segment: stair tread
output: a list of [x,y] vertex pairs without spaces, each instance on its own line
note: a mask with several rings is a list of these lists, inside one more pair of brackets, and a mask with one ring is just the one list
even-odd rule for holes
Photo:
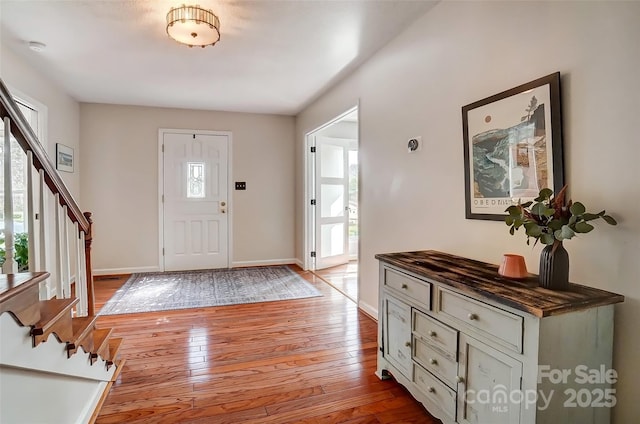
[[121,346],[123,342],[123,338],[110,338],[109,341],[109,358],[107,361],[107,365],[111,365],[115,362]]
[[[88,316],[86,317],[74,317],[72,320],[73,335],[67,346],[68,351],[72,354],[78,348],[82,345],[89,335],[91,335],[94,328],[97,316]],[[89,348],[86,345],[85,348]]]
[[105,329],[95,329],[93,335],[94,333],[94,353],[97,353],[103,350],[108,344],[109,337],[112,332],[112,328],[107,328]]
[[6,274],[0,274],[0,304],[27,290],[34,285],[38,284],[50,276],[49,272],[37,272],[33,273],[29,272],[28,273]]
[[76,297],[69,299],[53,299],[41,301],[39,302],[40,308],[40,320],[34,327],[32,331],[32,335],[40,335],[45,333],[50,327],[54,325],[58,317],[59,317],[66,313],[70,313],[71,308],[79,301]]
[[72,343],[76,343],[80,341],[90,333],[96,320],[97,320],[97,316],[88,316],[86,317],[74,317],[72,321],[73,331],[73,338],[71,341]]

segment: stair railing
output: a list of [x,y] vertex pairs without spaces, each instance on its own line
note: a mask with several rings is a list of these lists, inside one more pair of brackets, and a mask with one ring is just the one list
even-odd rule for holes
[[[3,148],[4,152],[4,221],[5,261],[2,272],[8,274],[17,272],[14,243],[15,239],[13,216],[11,150],[11,135],[26,154],[26,196],[27,224],[29,244],[29,272],[49,271],[55,280],[56,296],[60,298],[68,298],[74,295],[79,298],[75,312],[76,316],[95,316],[95,304],[91,263],[92,227],[91,213],[81,211],[60,175],[2,80],[0,78],[0,113],[4,126]],[[72,256],[75,262],[75,294],[72,289],[71,262]],[[46,207],[54,198],[53,213]],[[51,244],[55,245],[53,256],[47,246]],[[50,231],[49,226],[50,215],[54,216]],[[55,238],[51,243],[47,238],[53,234]],[[73,239],[68,238],[70,233],[74,235]],[[51,265],[53,269],[44,269]]]

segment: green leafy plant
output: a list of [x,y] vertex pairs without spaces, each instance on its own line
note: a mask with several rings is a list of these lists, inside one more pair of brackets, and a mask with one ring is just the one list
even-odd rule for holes
[[510,228],[510,234],[514,235],[520,227],[524,227],[527,238],[527,244],[531,244],[529,239],[533,238],[546,245],[552,245],[557,242],[573,238],[576,234],[591,232],[595,227],[588,222],[597,219],[602,219],[610,225],[617,225],[616,219],[606,214],[604,210],[596,214],[587,212],[585,207],[582,203],[569,201],[565,203],[565,193],[568,186],[564,186],[557,196],[553,196],[553,191],[547,187],[541,190],[538,197],[526,203],[509,206],[505,211],[510,214],[504,220]]
[[[28,233],[19,233],[15,234],[14,253],[14,257],[17,263],[18,267],[18,272],[28,271],[29,266],[28,237]],[[5,248],[5,240],[4,233],[0,239],[0,267],[5,261],[5,257],[6,253]]]

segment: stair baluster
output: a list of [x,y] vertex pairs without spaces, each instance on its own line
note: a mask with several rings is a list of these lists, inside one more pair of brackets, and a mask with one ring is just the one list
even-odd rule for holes
[[[49,264],[47,252],[47,246],[48,238],[46,233],[48,221],[46,202],[47,194],[44,170],[40,168],[39,173],[39,185],[38,189],[39,193],[38,211],[37,213],[39,226],[38,249],[39,262],[37,271],[43,272],[47,270]],[[48,280],[44,280],[40,285],[40,299],[43,300],[51,298]],[[36,256],[35,250],[32,256]]]
[[2,272],[6,274],[16,273],[18,269],[14,256],[14,237],[13,204],[13,189],[12,180],[11,157],[11,121],[8,116],[3,119],[4,123],[4,227],[5,249],[5,261],[2,268]]
[[59,299],[64,297],[62,275],[62,238],[61,211],[62,207],[60,204],[60,194],[56,193],[54,196],[55,200],[54,212],[55,234],[55,258],[52,276],[56,286],[56,295]]
[[86,282],[86,276],[83,269],[85,261],[84,254],[84,244],[83,233],[79,231],[78,224],[74,223],[75,234],[80,235],[75,239],[76,255],[76,265],[75,288],[75,295],[79,298],[79,302],[76,307],[76,316],[80,317],[87,316],[87,305]]
[[68,209],[66,205],[62,206],[61,219],[61,275],[60,277],[62,281],[63,289],[63,297],[68,298],[72,296],[71,290],[70,251],[68,221],[67,215]]
[[25,169],[27,178],[26,195],[27,198],[25,218],[28,231],[28,240],[29,262],[28,269],[31,273],[37,271],[37,260],[32,252],[36,252],[36,247],[35,243],[36,239],[35,235],[34,202],[33,154],[33,152],[29,151],[27,153],[27,164]]

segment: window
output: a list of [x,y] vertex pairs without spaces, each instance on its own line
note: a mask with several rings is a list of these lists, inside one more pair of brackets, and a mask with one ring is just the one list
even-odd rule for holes
[[[27,230],[26,211],[26,172],[27,168],[26,159],[26,155],[15,139],[11,136],[11,157],[12,179],[13,198],[14,230],[15,234],[25,233]],[[36,134],[38,133],[38,113],[35,109],[16,99],[16,103]],[[0,160],[4,161],[4,125],[0,125],[0,132]],[[0,177],[0,198],[3,200],[0,203],[4,204],[4,172]],[[0,212],[0,228],[4,230],[4,207]]]
[[204,176],[205,172],[205,164],[201,162],[187,162],[188,167],[187,186],[187,198],[205,198],[205,180]]

